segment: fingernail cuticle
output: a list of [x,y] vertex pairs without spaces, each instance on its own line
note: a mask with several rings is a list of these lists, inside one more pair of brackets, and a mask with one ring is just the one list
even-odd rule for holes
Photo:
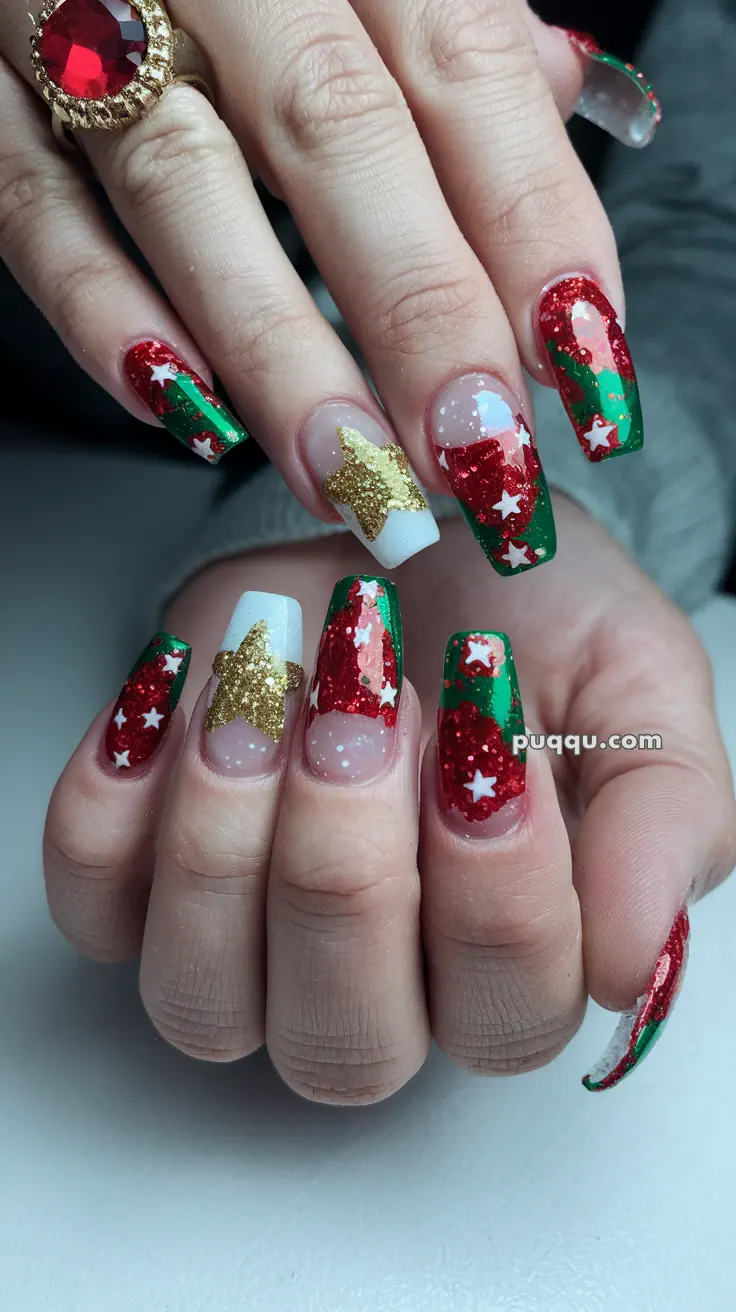
[[146,763],[160,746],[180,698],[188,672],[191,655],[190,646],[167,633],[161,631],[153,637],[136,662],[122,688],[106,730],[104,745],[107,758],[120,774]]
[[124,367],[127,379],[141,399],[172,435],[191,450],[212,465],[218,464],[223,455],[249,438],[247,431],[197,374],[188,367],[171,348],[158,340],[141,341],[131,348],[125,356]]

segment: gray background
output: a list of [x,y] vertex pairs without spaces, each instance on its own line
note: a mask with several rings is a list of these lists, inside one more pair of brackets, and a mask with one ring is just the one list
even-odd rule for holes
[[[55,932],[45,912],[39,854],[44,810],[54,781],[89,719],[117,688],[129,661],[148,634],[151,603],[180,545],[194,535],[214,486],[198,463],[163,467],[101,452],[34,451],[24,441],[0,455],[0,548],[3,562],[0,661],[0,790],[4,846],[0,875],[0,1302],[3,1311],[104,1312],[257,1312],[477,1312],[733,1312],[736,1043],[732,1018],[736,983],[735,882],[694,911],[691,969],[667,1036],[638,1074],[609,1096],[584,1093],[578,1079],[610,1035],[612,1019],[592,1006],[581,1034],[553,1067],[519,1080],[487,1082],[466,1077],[436,1051],[416,1081],[389,1102],[370,1109],[335,1110],[303,1103],[281,1084],[261,1054],[235,1067],[206,1067],[178,1055],[154,1035],[137,1000],[134,968],[103,968],[80,960]],[[736,603],[719,599],[698,620],[715,661],[721,719],[733,755],[736,748],[736,693],[733,686]]]

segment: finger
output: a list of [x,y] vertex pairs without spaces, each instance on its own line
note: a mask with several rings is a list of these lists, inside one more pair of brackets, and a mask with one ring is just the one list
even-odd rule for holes
[[585,814],[575,846],[575,880],[582,906],[587,980],[590,993],[600,1004],[625,1012],[615,1043],[588,1078],[588,1088],[611,1088],[643,1058],[668,1017],[682,979],[686,960],[688,904],[728,875],[736,860],[736,824],[731,776],[714,713],[709,664],[686,620],[654,595],[637,608],[628,602],[625,626],[612,617],[598,635],[596,668],[570,710],[570,722],[608,747],[583,753],[580,778]]
[[[137,417],[154,423],[151,409],[132,386],[124,368],[125,353],[132,346],[139,357],[141,340],[161,339],[168,344],[167,359],[176,361],[205,404],[217,409],[221,424],[231,435],[220,453],[244,438],[247,434],[213,397],[195,370],[209,371],[201,355],[175,314],[116,243],[80,173],[58,149],[49,129],[48,113],[4,61],[0,60],[0,98],[5,116],[0,151],[0,254],[22,287],[43,312],[77,362],[96,381]],[[187,441],[186,432],[175,422],[181,406],[158,404],[152,411],[180,440]]]
[[514,751],[514,736],[524,734],[524,719],[509,640],[503,633],[459,633],[448,640],[437,742],[429,745],[424,760],[420,857],[424,938],[433,1036],[455,1061],[481,1074],[512,1075],[547,1063],[565,1046],[580,1024],[585,1006],[579,907],[572,883],[570,848],[549,763],[541,754],[531,758],[527,771],[524,753]]
[[226,1062],[246,1055],[263,1044],[265,1019],[265,906],[267,874],[286,756],[299,700],[296,690],[301,677],[301,608],[292,598],[248,591],[238,603],[214,665],[215,673],[194,714],[177,773],[161,836],[143,947],[140,984],[144,1004],[158,1032],[177,1048],[199,1058]]
[[418,919],[419,892],[416,866],[419,711],[414,693],[402,680],[401,632],[395,588],[384,579],[362,576],[344,579],[335,588],[309,691],[305,737],[294,744],[274,844],[268,895],[268,980],[267,1039],[271,1057],[286,1083],[306,1097],[337,1103],[367,1103],[388,1096],[415,1074],[427,1055],[429,1035],[424,1001]]
[[167,633],[156,634],[136,662],[115,704],[100,714],[75,752],[55,788],[48,811],[44,837],[44,862],[48,902],[53,919],[71,943],[86,955],[100,960],[119,961],[135,956],[140,946],[153,867],[157,830],[170,779],[181,745],[185,723],[181,712],[174,714],[189,667],[190,647]]

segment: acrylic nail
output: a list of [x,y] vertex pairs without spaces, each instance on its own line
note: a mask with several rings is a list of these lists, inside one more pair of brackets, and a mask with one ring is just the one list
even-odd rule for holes
[[124,368],[128,380],[138,395],[171,434],[196,454],[212,465],[218,464],[223,455],[249,438],[248,432],[197,374],[188,367],[171,348],[159,341],[147,340],[134,345],[125,355]]
[[382,774],[392,760],[403,677],[402,630],[398,597],[394,584],[380,577],[362,575],[343,578],[334,589],[320,643],[309,696],[305,744],[306,761],[314,776],[335,783],[369,782]]
[[153,637],[132,669],[120,693],[106,730],[104,746],[107,759],[122,774],[149,761],[160,745],[179,701],[188,672],[191,655],[191,646],[167,633],[161,631]]
[[567,39],[585,65],[585,79],[582,91],[574,112],[599,127],[624,145],[639,149],[651,144],[662,117],[661,107],[652,87],[641,72],[632,65],[602,50],[593,37],[586,33],[559,28],[555,29]]
[[682,909],[676,918],[668,938],[658,958],[647,988],[631,1011],[622,1014],[610,1045],[599,1062],[583,1080],[584,1087],[591,1092],[601,1092],[615,1087],[641,1063],[661,1036],[680,992],[684,978],[688,957],[690,926],[687,911]]
[[643,444],[643,426],[636,373],[623,330],[613,307],[597,283],[589,277],[576,274],[558,280],[543,292],[538,308],[538,325],[541,340],[548,356],[562,400],[584,453],[590,461],[597,462],[639,450]]
[[408,458],[394,436],[374,418],[356,404],[345,401],[332,401],[319,406],[303,424],[299,436],[299,447],[307,466],[324,494],[336,508],[344,521],[384,568],[393,569],[439,539],[439,531],[425,495],[409,465]]
[[456,378],[437,395],[428,412],[428,429],[443,473],[459,502],[463,515],[496,572],[504,576],[519,574],[553,558],[557,549],[554,518],[547,484],[532,434],[524,419],[519,402],[505,385],[491,375],[478,372]]
[[280,758],[287,718],[290,693],[298,690],[302,683],[302,613],[298,601],[275,593],[246,592],[239,600],[214,663],[204,730],[204,748],[207,759],[219,773],[237,777],[256,777],[273,772]]
[[454,634],[448,641],[445,655],[443,687],[438,716],[438,759],[441,800],[448,823],[468,837],[493,838],[515,826],[525,812],[526,754],[522,748],[514,754],[514,738],[524,734],[524,719],[512,649],[507,635],[498,632],[468,631]]

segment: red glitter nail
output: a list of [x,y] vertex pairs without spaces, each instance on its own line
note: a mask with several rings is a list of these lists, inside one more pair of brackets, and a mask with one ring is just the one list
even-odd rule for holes
[[178,703],[187,675],[191,654],[189,645],[166,633],[157,633],[142,653],[124,684],[107,727],[104,743],[106,756],[119,772],[123,773],[148,761],[160,745]]

